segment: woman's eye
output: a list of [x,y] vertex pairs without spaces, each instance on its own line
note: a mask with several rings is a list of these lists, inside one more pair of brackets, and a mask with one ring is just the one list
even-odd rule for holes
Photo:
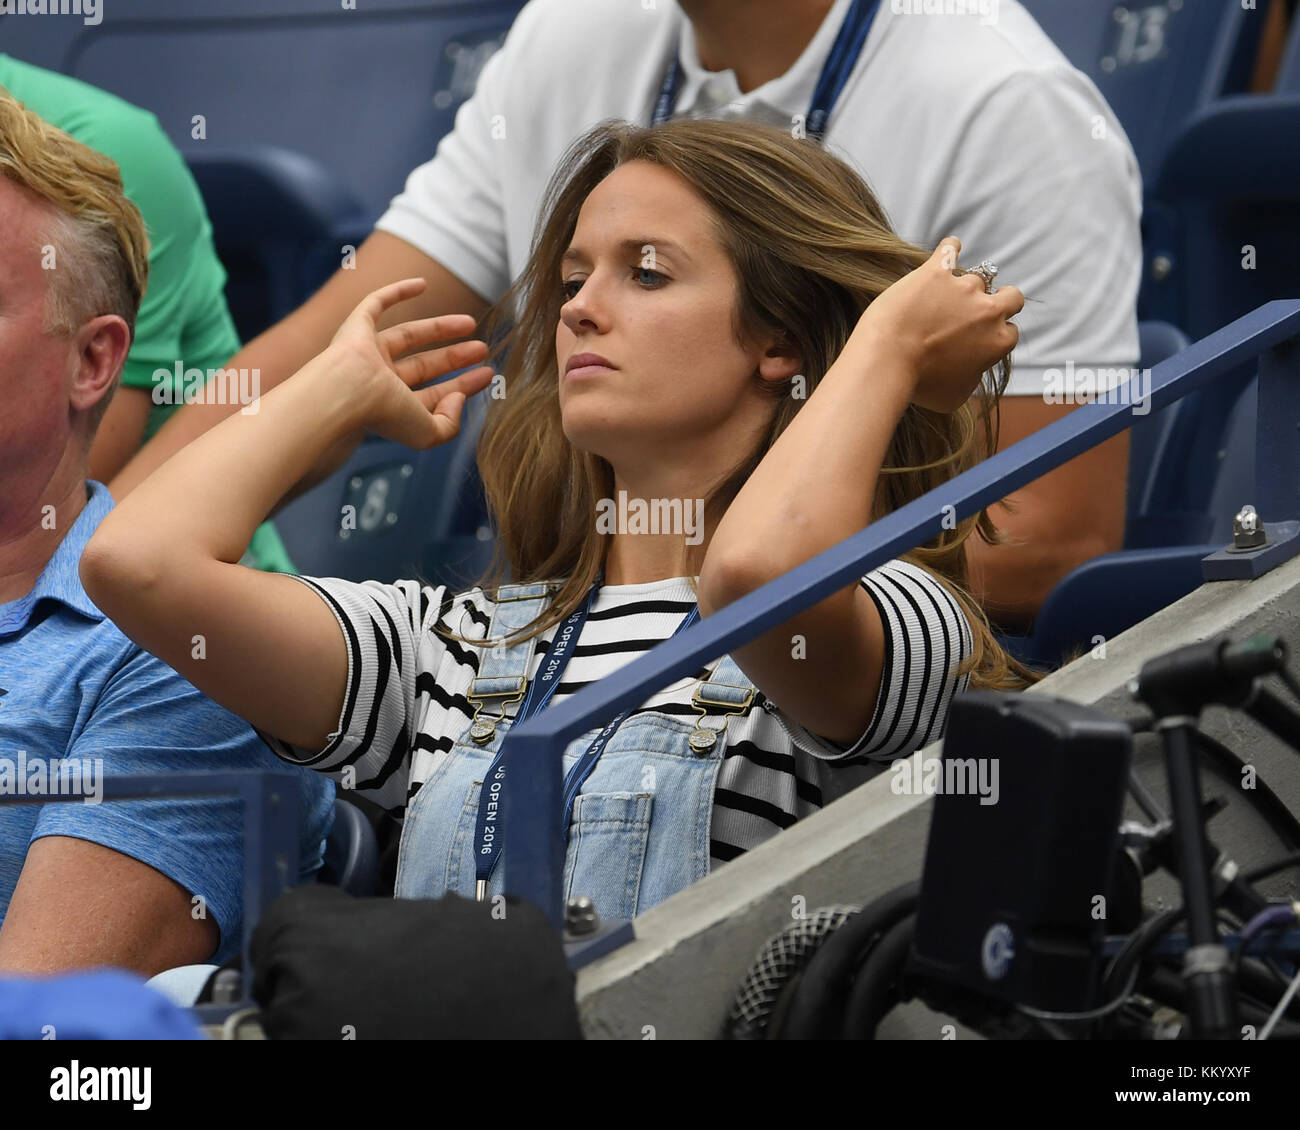
[[[666,276],[660,272],[647,268],[638,266],[632,268],[632,274],[639,285],[647,289],[656,289],[664,285],[668,280]],[[584,283],[580,278],[561,283],[561,291],[565,302],[572,301]]]

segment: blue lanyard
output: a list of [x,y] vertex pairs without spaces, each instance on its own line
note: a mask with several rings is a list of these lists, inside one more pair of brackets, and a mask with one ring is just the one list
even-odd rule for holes
[[[602,568],[582,605],[558,627],[545,661],[534,680],[530,682],[526,695],[486,775],[481,789],[475,835],[477,850],[475,861],[477,895],[481,899],[501,854],[504,835],[503,807],[505,784],[504,756],[510,733],[520,724],[543,709],[554,695],[603,581]],[[629,707],[606,725],[566,776],[563,791],[562,833],[567,848],[572,811],[581,787],[589,777],[610,739],[633,709]],[[674,636],[698,621],[699,611],[696,605],[675,630]]]
[[[824,134],[829,116],[852,72],[882,0],[854,0],[841,26],[816,85],[807,117],[806,130],[809,136],[820,142]],[[652,125],[661,125],[669,119],[678,97],[682,76],[680,60],[675,58],[665,78],[653,112]]]

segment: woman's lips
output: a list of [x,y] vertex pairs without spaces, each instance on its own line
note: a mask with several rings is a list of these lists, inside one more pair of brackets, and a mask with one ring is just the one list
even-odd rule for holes
[[616,371],[615,369],[609,366],[600,364],[592,364],[578,366],[568,370],[565,374],[565,379],[580,379],[602,375]]

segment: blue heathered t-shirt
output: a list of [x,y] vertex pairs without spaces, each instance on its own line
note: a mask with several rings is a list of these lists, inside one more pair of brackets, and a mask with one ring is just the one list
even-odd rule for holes
[[[114,503],[105,485],[88,480],[88,501],[26,597],[0,605],[0,797],[37,790],[92,796],[100,775],[181,771],[259,769],[297,774],[300,779],[300,878],[309,879],[322,864],[323,842],[333,818],[334,785],[322,775],[281,762],[246,722],[213,702],[166,664],[138,647],[95,607],[81,585],[77,566],[87,541]],[[209,960],[220,964],[240,950],[242,926],[242,804],[236,797],[92,803],[0,805],[0,921],[6,912],[32,840],[58,834],[98,843],[148,864],[202,899],[222,934],[219,948]]]

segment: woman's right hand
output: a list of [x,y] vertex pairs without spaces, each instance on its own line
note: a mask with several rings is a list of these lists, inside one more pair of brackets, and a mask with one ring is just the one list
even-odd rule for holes
[[909,399],[920,407],[947,414],[959,409],[979,385],[983,375],[1014,349],[1019,339],[1019,328],[1009,320],[1022,310],[1025,296],[1015,286],[1004,286],[989,294],[982,276],[968,271],[953,279],[962,243],[955,237],[943,238],[927,262],[895,281],[868,305],[853,334],[876,339],[887,356],[897,357],[914,379]]
[[461,341],[439,348],[428,348],[437,342],[462,337],[473,331],[477,322],[469,315],[455,314],[406,322],[379,331],[377,323],[387,309],[424,291],[425,280],[414,278],[390,284],[367,295],[342,324],[327,348],[313,363],[343,385],[350,399],[355,397],[358,427],[421,451],[444,443],[458,435],[464,402],[489,384],[494,374],[489,366],[480,366],[449,380],[424,389],[416,387],[484,359],[489,349],[482,340]]

